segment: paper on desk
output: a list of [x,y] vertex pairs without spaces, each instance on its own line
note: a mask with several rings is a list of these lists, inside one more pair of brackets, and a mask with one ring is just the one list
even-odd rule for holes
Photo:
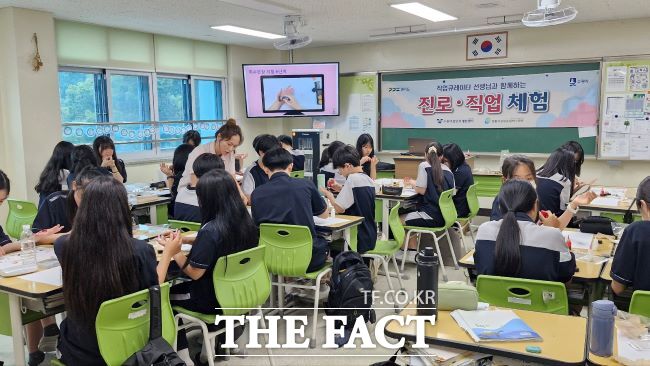
[[36,272],[18,277],[24,280],[29,281],[37,282],[54,286],[62,286],[62,274],[61,267],[57,266],[46,270]]
[[574,231],[563,231],[562,233],[566,242],[567,238],[571,240],[571,244],[572,249],[583,249],[587,250],[590,249],[594,238],[594,234],[585,233]]
[[480,310],[472,311],[454,310],[450,314],[457,324],[469,334],[475,342],[488,341],[542,341],[541,336],[532,329],[520,318],[511,310]]
[[314,222],[316,226],[326,226],[339,224],[344,223],[349,221],[350,220],[335,217],[333,218],[328,218],[324,219],[316,216],[314,216]]
[[604,197],[598,197],[591,202],[589,206],[619,206],[620,200],[622,199],[615,197],[610,196],[606,196]]
[[[626,336],[622,330],[617,329],[617,352],[616,359],[620,362],[626,365],[631,364],[645,365],[650,364],[650,349],[645,349],[644,348],[650,346],[650,341],[643,341],[636,339],[632,339]],[[633,347],[638,344],[641,347]]]
[[600,194],[604,188],[605,193],[609,193],[608,197],[624,198],[626,194],[627,190],[626,188],[618,188],[596,187],[592,187],[591,190],[593,192],[597,195],[601,195]]
[[410,197],[416,195],[416,191],[414,189],[410,188],[406,188],[404,189],[403,190],[401,196],[406,197]]

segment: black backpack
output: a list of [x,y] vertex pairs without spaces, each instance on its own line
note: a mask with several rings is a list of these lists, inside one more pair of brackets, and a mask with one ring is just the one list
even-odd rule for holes
[[357,253],[353,251],[347,251],[338,255],[334,260],[332,268],[332,275],[330,283],[330,290],[326,307],[326,315],[332,315],[347,316],[347,326],[352,327],[356,318],[362,315],[366,321],[374,322],[376,317],[372,308],[372,297],[373,285],[369,268],[364,262],[362,257]]

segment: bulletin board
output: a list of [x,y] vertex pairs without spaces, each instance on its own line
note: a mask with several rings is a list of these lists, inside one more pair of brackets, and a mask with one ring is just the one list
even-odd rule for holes
[[624,60],[606,60],[603,64],[600,139],[600,157],[619,160],[650,160],[650,56]]

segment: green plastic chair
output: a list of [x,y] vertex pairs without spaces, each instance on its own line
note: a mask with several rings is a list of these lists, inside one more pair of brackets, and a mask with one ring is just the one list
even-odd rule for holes
[[646,291],[636,290],[633,294],[631,300],[629,309],[629,313],[640,315],[647,317],[650,317],[650,291]]
[[[149,296],[149,288],[119,298],[105,301],[101,305],[95,320],[96,335],[101,356],[108,366],[121,365],[134,353],[142,349],[149,340],[150,317],[148,304]],[[162,336],[171,346],[176,340],[176,325],[169,299],[170,283],[164,283],[160,285],[161,293],[161,308]],[[55,359],[51,361],[51,365],[66,366],[61,360]]]
[[383,222],[383,213],[382,200],[380,199],[375,199],[375,223],[376,221],[377,225],[380,225],[381,222]]
[[[257,247],[219,258],[212,274],[216,297],[224,315],[235,316],[249,313],[253,309],[257,309],[257,315],[263,316],[261,305],[265,303],[271,291],[271,281],[265,263],[265,246]],[[190,328],[198,325],[202,331],[204,345],[211,345],[203,348],[207,354],[207,361],[210,366],[214,366],[214,356],[215,340],[218,335],[224,333],[226,329],[222,328],[214,332],[208,332],[207,324],[215,324],[215,314],[205,314],[191,311],[179,306],[174,306],[173,309],[177,312],[176,319],[179,330]],[[265,320],[261,318],[262,326],[265,327]],[[273,365],[269,348],[269,359]],[[183,320],[183,325],[179,324],[179,320]]]
[[469,187],[466,194],[466,198],[470,211],[468,217],[458,217],[456,223],[454,227],[458,232],[462,240],[463,246],[466,252],[469,250],[465,242],[465,238],[463,234],[464,230],[468,227],[470,235],[472,239],[472,243],[474,244],[475,240],[471,225],[472,219],[476,217],[478,214],[480,207],[479,201],[477,193],[478,182]]
[[193,231],[199,231],[201,227],[200,223],[184,221],[176,220],[171,220],[170,218],[169,223],[170,228],[175,229],[179,229],[184,232]]
[[[391,294],[396,295],[391,280],[391,273],[389,270],[389,261],[392,261],[396,271],[395,274],[397,277],[400,285],[400,289],[404,290],[402,276],[395,255],[400,249],[404,241],[405,231],[403,226],[400,220],[398,211],[400,205],[398,204],[390,210],[389,221],[389,226],[394,238],[393,240],[377,240],[374,249],[368,251],[362,254],[362,257],[366,257],[381,261]],[[354,240],[350,245],[350,250],[357,251],[357,244]],[[398,303],[395,298],[393,302],[396,312],[398,311]]]
[[[311,260],[313,241],[309,228],[305,226],[266,223],[260,225],[260,245],[266,245],[265,262],[270,273],[278,276],[278,281],[271,284],[278,287],[278,298],[280,312],[284,309],[284,287],[309,289],[315,291],[314,300],[312,334],[310,347],[314,348],[317,343],[317,332],[318,308],[321,280],[327,273],[331,272],[331,263],[327,263],[323,268],[313,272],[306,272]],[[285,277],[298,278],[304,278],[315,281],[314,285],[307,285],[283,282]],[[271,307],[275,307],[275,299],[271,298]],[[349,245],[356,245],[354,241]]]
[[[9,307],[9,298],[8,294],[4,293],[0,293],[0,335],[12,337],[12,332],[11,321]],[[24,325],[44,318],[49,316],[39,311],[35,311],[27,309],[26,312],[22,313],[22,324]]]
[[[440,250],[439,241],[446,236],[455,268],[459,269],[452,242],[448,230],[457,222],[457,215],[455,206],[452,198],[454,193],[454,188],[441,193],[438,204],[445,222],[444,226],[435,228],[410,226],[404,226],[407,231],[406,238],[403,249],[404,253],[401,265],[401,271],[404,272],[404,266],[407,255],[408,245],[411,234],[418,234],[418,249],[419,247],[421,234],[427,234],[433,237],[438,257],[440,261],[443,279],[446,283],[448,279]],[[443,232],[440,236],[437,232]]]
[[296,178],[304,178],[304,170],[300,170],[298,171],[292,171],[290,175],[291,177]]
[[563,283],[555,282],[485,275],[478,276],[476,285],[479,297],[479,301],[488,303],[494,306],[556,314],[567,315],[569,311],[567,291]]
[[31,202],[9,199],[7,201],[9,208],[5,229],[7,234],[11,237],[17,239],[20,237],[22,230],[22,226],[27,224],[31,226],[38,212],[37,206]]

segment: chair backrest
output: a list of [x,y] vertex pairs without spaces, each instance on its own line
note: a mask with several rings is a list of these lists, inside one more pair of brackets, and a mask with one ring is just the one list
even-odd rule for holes
[[445,222],[444,228],[449,228],[454,225],[457,219],[457,213],[453,199],[454,189],[450,189],[441,193],[439,200],[439,206],[443,217]]
[[176,220],[171,220],[171,219],[168,221],[170,228],[175,229],[179,229],[184,232],[191,231],[197,231],[201,228],[201,224],[200,223],[184,221]]
[[405,234],[405,230],[399,216],[399,212],[400,204],[395,205],[390,211],[389,218],[389,225],[390,229],[393,234],[394,240],[399,243],[400,247],[404,244]]
[[479,275],[477,282],[477,289],[479,297],[479,301],[488,303],[494,306],[526,310],[564,315],[568,315],[568,299],[566,289],[563,283],[546,281],[495,276]]
[[468,189],[466,194],[466,198],[469,208],[470,212],[468,218],[471,219],[477,216],[479,211],[480,207],[479,201],[477,193],[477,188],[478,184],[474,182]]
[[290,175],[291,177],[296,178],[304,178],[304,170],[299,170],[301,171],[292,171]]
[[629,309],[629,313],[640,315],[647,317],[650,317],[650,291],[646,291],[636,290],[633,294],[631,300]]
[[31,202],[9,199],[7,201],[9,208],[5,229],[9,236],[18,239],[22,231],[22,225],[28,224],[31,226],[38,212],[37,206]]
[[239,315],[247,313],[252,309],[262,305],[268,299],[271,289],[271,280],[265,262],[265,246],[257,247],[219,258],[213,273],[213,281],[217,300],[222,309],[224,315]]
[[311,260],[312,252],[312,238],[311,233],[308,227],[302,226],[279,224],[267,224],[260,224],[260,246],[265,246],[265,263],[270,273],[285,276],[291,276],[295,277],[304,276]]
[[[119,298],[106,301],[102,303],[98,312],[95,323],[97,340],[102,357],[108,366],[117,365],[122,365],[127,358],[140,349],[148,342],[150,317],[149,306],[149,290],[145,289]],[[161,286],[161,309],[162,331],[163,338],[171,345],[173,345],[177,330],[169,299],[169,293],[170,287],[169,283],[165,283]]]

